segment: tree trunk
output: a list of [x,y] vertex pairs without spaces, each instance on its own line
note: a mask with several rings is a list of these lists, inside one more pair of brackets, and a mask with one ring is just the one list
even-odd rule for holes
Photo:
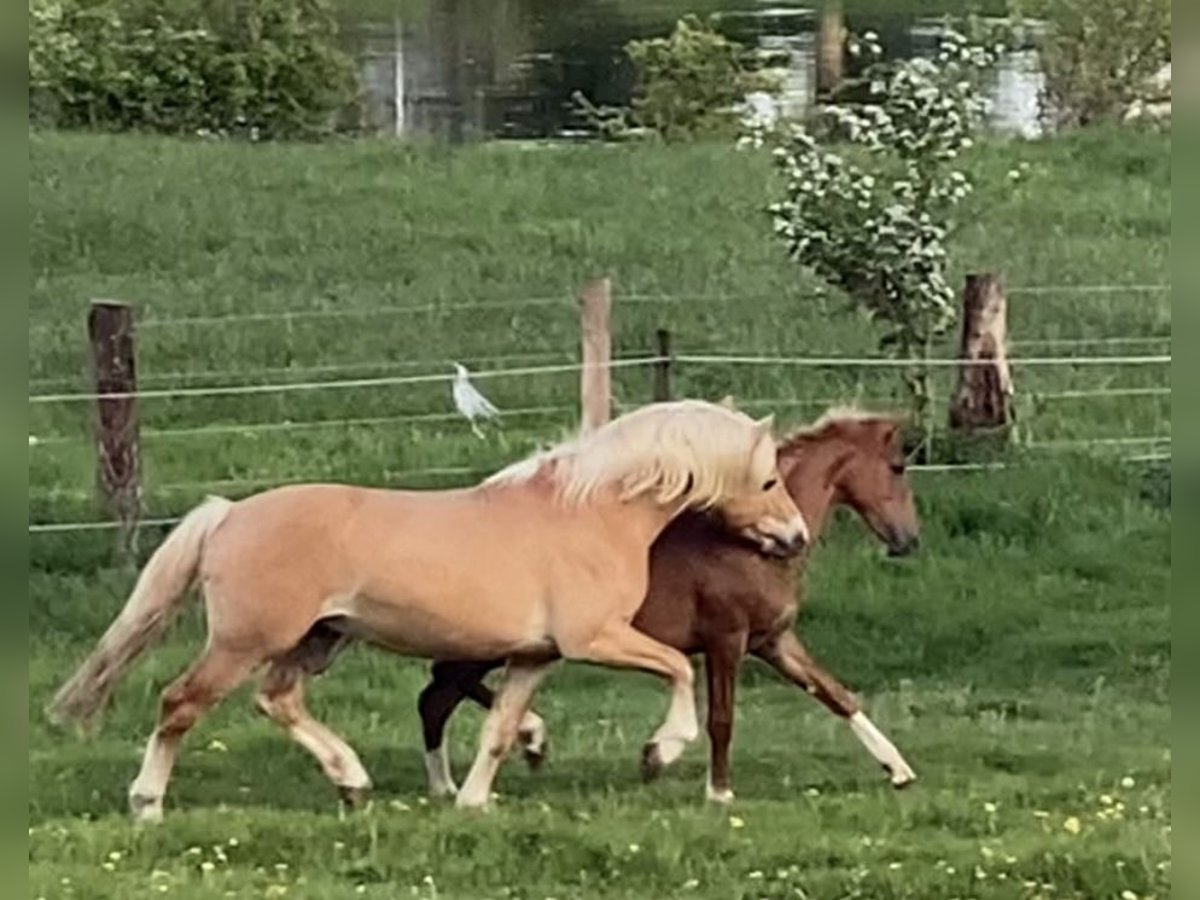
[[844,77],[844,66],[846,31],[841,0],[828,0],[821,9],[818,34],[817,83],[816,87],[818,96],[825,97],[832,95],[840,85]]
[[1006,342],[1006,297],[1002,279],[995,274],[968,274],[963,294],[963,312],[958,385],[950,409],[950,425],[952,429],[966,431],[1006,428],[1014,421],[1012,379],[1007,359]]

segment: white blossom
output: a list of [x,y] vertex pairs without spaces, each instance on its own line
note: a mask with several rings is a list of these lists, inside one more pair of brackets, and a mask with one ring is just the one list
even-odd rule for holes
[[884,160],[876,171],[856,157],[845,158],[822,145],[812,133],[797,125],[751,132],[752,146],[768,145],[784,180],[784,200],[770,206],[774,229],[796,261],[857,298],[873,316],[891,327],[893,338],[910,347],[947,328],[954,319],[953,293],[945,279],[946,250],[944,244],[953,208],[970,194],[972,186],[965,172],[950,166],[960,152],[973,146],[972,134],[979,128],[986,107],[977,76],[995,61],[1002,49],[974,44],[952,29],[945,34],[935,57],[883,63],[877,35],[869,31],[850,43],[853,52],[870,57],[864,77],[872,99],[862,105],[832,104],[822,110],[839,135]]

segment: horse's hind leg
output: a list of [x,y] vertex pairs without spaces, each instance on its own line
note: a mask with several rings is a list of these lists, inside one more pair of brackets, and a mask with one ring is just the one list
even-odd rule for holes
[[129,791],[130,807],[136,820],[150,822],[162,820],[163,799],[182,738],[204,712],[211,708],[249,676],[261,659],[257,654],[250,655],[210,645],[186,673],[166,688],[162,694],[159,721],[147,744],[141,768]]
[[313,718],[303,702],[303,687],[309,670],[293,656],[284,656],[271,665],[255,698],[257,707],[317,759],[327,777],[336,785],[344,800],[353,805],[361,805],[369,797],[371,786],[369,775],[355,751],[339,736]]
[[[469,699],[489,711],[494,704],[495,694],[482,680],[488,673],[502,665],[502,661],[437,661],[431,668],[431,680],[418,697],[418,708],[422,723],[429,794],[436,797],[453,796],[457,791],[450,770],[445,738],[445,728],[449,719],[463,699]],[[531,769],[537,769],[544,760],[548,744],[543,720],[537,713],[527,709],[518,727],[517,739],[522,748],[524,759]]]
[[450,717],[461,702],[469,697],[487,709],[492,709],[494,693],[482,683],[483,676],[502,663],[465,661],[438,661],[431,667],[431,680],[418,697],[418,710],[422,723],[428,790],[433,797],[448,797],[457,793],[450,768],[445,740],[445,727]]

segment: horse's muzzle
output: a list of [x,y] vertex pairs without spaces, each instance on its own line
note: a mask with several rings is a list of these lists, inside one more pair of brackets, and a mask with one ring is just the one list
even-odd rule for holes
[[747,535],[757,544],[759,550],[763,555],[776,558],[789,558],[801,553],[807,544],[806,535],[803,529],[799,529],[785,534],[766,533],[754,531]]
[[895,530],[891,534],[887,543],[887,554],[889,558],[904,558],[914,554],[920,549],[920,538],[918,533]]

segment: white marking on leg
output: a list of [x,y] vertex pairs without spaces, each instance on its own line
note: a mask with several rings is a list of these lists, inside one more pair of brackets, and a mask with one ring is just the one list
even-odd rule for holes
[[679,758],[688,744],[697,738],[699,731],[693,691],[690,682],[682,682],[675,687],[666,719],[653,736],[652,743],[658,748],[658,756],[663,766],[668,765]]
[[139,773],[128,789],[132,813],[136,821],[149,823],[161,821],[163,816],[163,798],[175,760],[176,746],[163,740],[156,730],[148,740]]
[[424,757],[428,783],[428,793],[434,797],[450,797],[455,795],[458,790],[453,780],[449,765],[447,748],[444,743],[440,746],[432,750],[427,750]]
[[[456,805],[461,808],[483,808],[487,806],[490,799],[491,786],[499,767],[501,757],[491,752],[495,730],[494,723],[485,722],[484,730],[479,749],[466,779],[456,796]],[[490,712],[487,719],[493,718]]]
[[313,718],[302,703],[299,695],[278,697],[261,694],[255,699],[259,709],[284,729],[289,736],[316,758],[325,774],[337,787],[356,791],[371,789],[371,779],[356,752],[337,734]]
[[499,692],[485,719],[478,752],[466,779],[457,795],[456,806],[464,808],[482,808],[487,806],[490,800],[492,784],[504,757],[516,738],[520,719],[527,710],[534,691],[552,666],[545,664],[510,664]]
[[916,776],[893,743],[886,737],[862,711],[858,711],[849,718],[850,728],[876,760],[888,770],[893,785],[898,787],[903,786],[915,780]]
[[544,750],[546,738],[546,730],[544,720],[536,713],[532,711],[527,711],[520,722],[518,736],[524,750],[528,753],[541,756]]
[[711,771],[706,781],[706,798],[708,801],[724,805],[730,805],[734,800],[734,793],[729,787],[718,788],[712,784]]
[[286,728],[289,735],[317,758],[325,773],[335,785],[341,788],[370,790],[371,780],[356,752],[338,736],[320,723],[307,717]]

